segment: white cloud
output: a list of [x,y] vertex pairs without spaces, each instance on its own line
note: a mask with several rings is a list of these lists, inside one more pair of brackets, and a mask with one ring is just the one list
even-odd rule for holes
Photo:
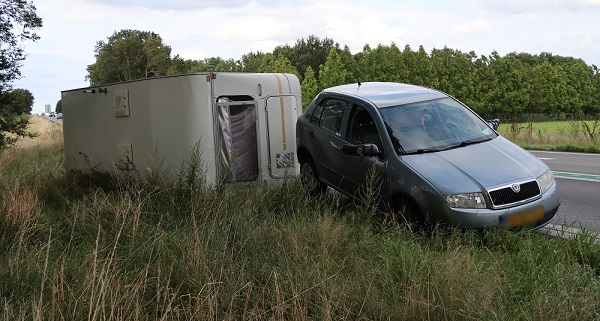
[[288,28],[288,26],[285,22],[270,16],[256,15],[257,16],[240,17],[242,18],[231,19],[214,30],[215,34],[215,37],[228,41],[263,41],[276,38],[281,34],[287,32],[284,30]]
[[492,27],[491,23],[489,21],[481,19],[477,19],[466,23],[461,23],[454,25],[451,29],[453,33],[465,35],[474,34],[483,34],[488,32]]
[[375,47],[381,44],[384,45],[389,45],[393,42],[401,45],[406,42],[405,33],[406,33],[405,28],[393,26],[381,19],[380,15],[374,14],[370,14],[360,20],[354,33],[358,37],[347,39],[352,41],[354,45],[350,49],[356,49],[356,51],[360,51],[365,44],[369,44],[371,47]]
[[581,40],[581,42],[580,42],[583,47],[588,47],[592,46],[595,42],[593,41],[593,37],[590,35],[585,35]]
[[247,5],[250,1],[248,0],[181,0],[175,1],[153,0],[85,0],[85,1],[101,5],[112,6],[120,8],[143,8],[151,10],[170,10],[174,11],[193,10],[197,10],[213,8],[230,8]]
[[458,0],[458,2],[464,3],[470,5],[475,5],[480,6],[492,12],[504,12],[518,14],[540,12],[554,12],[558,10],[580,11],[587,10],[600,10],[600,0],[505,0],[501,1],[493,0]]

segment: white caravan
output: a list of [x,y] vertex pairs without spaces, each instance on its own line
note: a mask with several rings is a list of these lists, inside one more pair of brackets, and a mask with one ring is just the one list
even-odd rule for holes
[[296,156],[296,120],[302,114],[300,82],[295,75],[278,73],[199,73],[146,79],[63,91],[62,96],[65,165],[68,170],[87,172],[92,170],[114,174],[135,172],[144,177],[157,170],[168,179],[174,179],[189,160],[195,147],[199,147],[205,181],[212,186],[221,182],[263,182],[299,175],[299,167]]

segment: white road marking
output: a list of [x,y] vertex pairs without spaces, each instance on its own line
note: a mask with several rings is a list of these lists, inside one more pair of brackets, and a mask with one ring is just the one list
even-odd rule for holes
[[[568,239],[572,239],[584,232],[580,229],[559,224],[547,224],[546,226],[542,227],[539,231],[546,233],[552,236],[565,238]],[[596,232],[596,243],[600,245],[600,237]]]

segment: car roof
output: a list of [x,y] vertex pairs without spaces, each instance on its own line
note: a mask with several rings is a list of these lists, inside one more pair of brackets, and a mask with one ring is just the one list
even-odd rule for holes
[[448,95],[436,90],[420,86],[408,84],[388,82],[367,82],[362,84],[356,83],[332,87],[322,90],[325,92],[343,94],[369,100],[379,108],[399,105],[448,97]]

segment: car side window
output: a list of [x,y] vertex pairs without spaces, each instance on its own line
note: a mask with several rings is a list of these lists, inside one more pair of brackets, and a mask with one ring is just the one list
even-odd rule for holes
[[347,137],[348,141],[354,144],[362,144],[371,143],[377,145],[380,150],[382,150],[382,141],[374,121],[372,117],[367,110],[360,106],[355,106],[350,115]]
[[323,109],[323,106],[321,105],[317,105],[310,117],[310,123],[315,125],[318,126],[319,126],[320,121]]
[[341,136],[341,125],[348,103],[338,99],[329,98],[322,101],[317,105],[310,118],[310,122],[338,136]]

